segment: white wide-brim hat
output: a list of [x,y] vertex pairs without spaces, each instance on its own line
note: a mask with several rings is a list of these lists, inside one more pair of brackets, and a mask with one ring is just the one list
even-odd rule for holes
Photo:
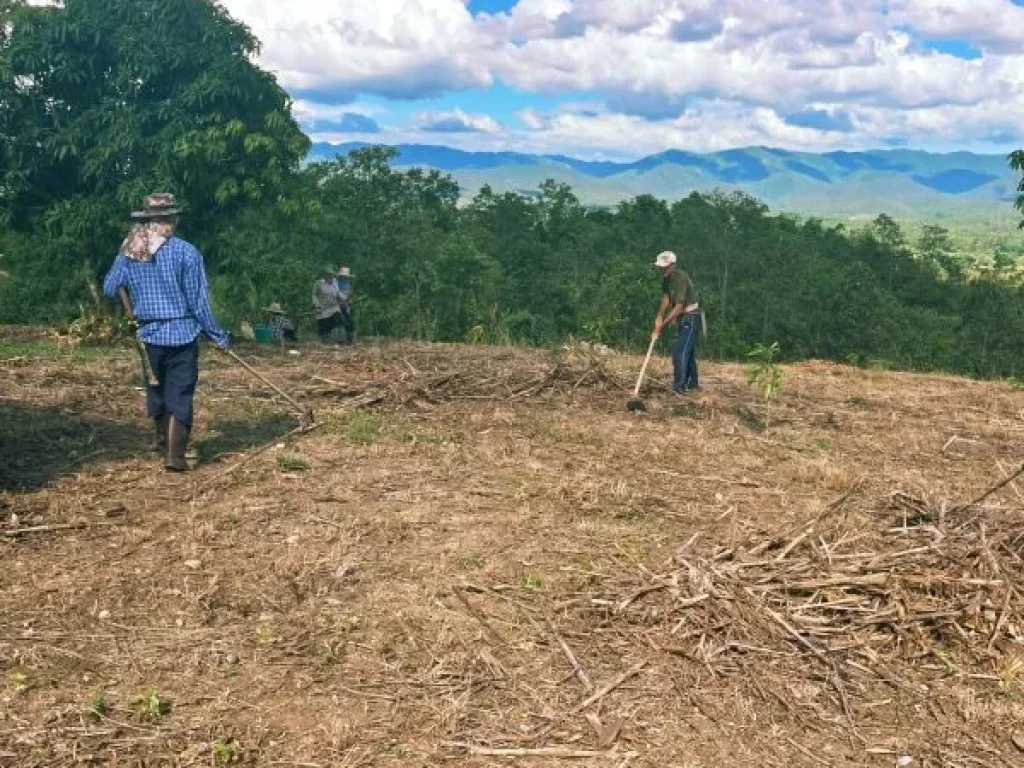
[[664,268],[675,265],[677,262],[677,257],[675,253],[671,251],[664,251],[656,257],[655,265],[659,268]]

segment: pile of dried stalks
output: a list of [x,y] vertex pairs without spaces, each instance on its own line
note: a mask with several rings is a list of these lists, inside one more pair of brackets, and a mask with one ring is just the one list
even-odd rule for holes
[[[1024,576],[1024,523],[1013,521],[997,527],[972,515],[964,521],[914,505],[913,518],[904,517],[876,536],[817,521],[789,541],[773,535],[738,556],[727,549],[710,558],[689,563],[681,553],[679,561],[684,567],[664,583],[680,590],[681,598],[702,608],[683,615],[671,634],[682,632],[701,639],[694,655],[707,661],[709,651],[702,645],[718,637],[724,643],[713,656],[734,645],[771,645],[770,637],[782,638],[830,666],[839,658],[862,656],[869,664],[888,652],[904,659],[928,657],[939,646],[965,654],[974,662],[1003,649],[1002,641],[1020,642],[1024,637],[1019,611],[1022,602],[1013,585]],[[904,495],[892,497],[901,506],[909,501]]]
[[590,346],[572,345],[555,352],[543,363],[538,363],[535,356],[524,362],[524,355],[514,352],[504,357],[481,355],[467,359],[418,355],[415,366],[406,356],[395,361],[403,368],[399,377],[366,388],[341,381],[336,377],[312,376],[310,380],[294,386],[293,391],[302,397],[343,403],[347,406],[403,406],[427,403],[431,404],[514,401],[570,393],[584,389],[590,392],[623,392],[626,388],[622,374],[613,367],[617,359]]
[[[726,546],[700,542],[713,524],[691,536],[676,552],[671,567],[661,574],[647,573],[642,585],[629,573],[560,605],[506,597],[503,588],[469,585],[466,593],[482,596],[494,608],[511,605],[533,627],[535,636],[566,657],[566,670],[584,686],[579,705],[560,716],[553,713],[528,734],[462,740],[449,745],[481,756],[630,757],[616,744],[618,731],[598,716],[601,700],[667,656],[678,658],[689,671],[674,683],[697,708],[713,707],[718,693],[742,691],[781,720],[789,719],[867,755],[901,757],[900,744],[880,739],[874,708],[889,708],[905,713],[927,711],[939,722],[951,722],[950,712],[960,711],[964,680],[995,685],[1009,698],[1024,679],[1024,601],[1015,586],[1024,578],[1024,521],[996,506],[979,510],[973,505],[952,508],[898,492],[848,513],[843,509],[861,487],[857,485],[798,530],[768,530],[747,537],[742,545]],[[646,658],[598,689],[563,637],[576,638],[575,649],[596,653],[581,640],[610,635],[633,639],[630,658]],[[951,751],[947,740],[937,741],[930,756],[940,765],[958,765],[963,753]],[[589,723],[598,740],[597,752],[573,733],[575,720]],[[974,744],[963,748],[975,755],[994,750],[967,727],[959,735]],[[831,765],[827,755],[815,755],[792,739],[788,747],[818,764]],[[494,615],[457,597],[493,632]],[[1024,738],[1011,732],[1005,738],[1024,753]],[[721,720],[722,712],[704,709],[711,720]],[[975,756],[971,764],[998,765],[981,760]]]
[[[995,508],[972,512],[973,505],[952,509],[898,492],[883,500],[872,520],[862,514],[842,515],[841,510],[854,488],[799,530],[765,531],[737,547],[716,546],[699,554],[700,531],[678,549],[672,569],[629,593],[591,597],[587,613],[599,612],[602,621],[638,632],[653,650],[678,656],[703,667],[711,680],[731,679],[771,706],[781,705],[788,713],[816,719],[822,730],[841,729],[863,746],[869,745],[858,729],[857,712],[881,704],[941,706],[943,681],[959,675],[996,684],[1009,696],[1024,677],[1024,602],[1016,587],[1024,578],[1024,520]],[[594,615],[579,617],[590,624]]]
[[575,391],[581,388],[622,391],[625,386],[621,377],[613,369],[610,359],[592,348],[574,344],[553,354],[545,365],[523,365],[521,360],[495,361],[482,361],[483,365],[466,365],[464,361],[444,365],[441,370],[426,374],[414,368],[411,375],[392,387],[390,400],[402,404],[418,401],[433,403],[516,400]]
[[623,385],[611,370],[599,360],[593,359],[588,366],[559,361],[542,371],[524,371],[514,368],[480,372],[460,370],[433,376],[413,391],[412,397],[424,399],[431,402],[446,402],[480,400],[513,400],[538,396],[544,394],[579,389],[584,386],[595,387],[608,387],[621,390]]

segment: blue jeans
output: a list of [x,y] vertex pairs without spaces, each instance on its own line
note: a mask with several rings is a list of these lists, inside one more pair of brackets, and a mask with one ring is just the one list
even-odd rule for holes
[[679,393],[694,389],[699,386],[696,352],[698,338],[701,332],[702,324],[701,314],[691,314],[682,316],[677,322],[677,339],[673,351],[673,365],[674,369],[673,384],[674,391]]
[[193,398],[198,379],[199,345],[197,340],[189,344],[177,347],[165,347],[146,345],[148,358],[159,385],[147,387],[147,409],[150,416],[155,419],[173,414],[185,427],[191,427],[193,416]]

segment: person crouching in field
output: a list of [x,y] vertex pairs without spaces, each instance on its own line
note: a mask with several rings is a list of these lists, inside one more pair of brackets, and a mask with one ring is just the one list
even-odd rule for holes
[[656,317],[653,335],[659,339],[665,327],[675,324],[677,331],[677,338],[673,353],[673,389],[678,395],[696,389],[699,385],[696,352],[697,342],[703,327],[703,319],[696,290],[688,275],[677,267],[677,255],[669,250],[657,255],[655,264],[663,276],[662,292],[663,298]]
[[193,417],[193,399],[199,372],[199,335],[204,334],[223,350],[229,346],[229,338],[216,321],[210,303],[203,257],[194,246],[175,236],[180,214],[172,194],[158,193],[145,197],[142,210],[131,214],[138,224],[131,230],[104,281],[103,292],[109,298],[116,298],[121,288],[127,289],[138,328],[137,335],[144,344],[147,357],[158,383],[147,387],[147,409],[156,426],[157,446],[164,454],[166,471],[183,472],[187,470],[186,453]]
[[272,337],[275,343],[293,342],[297,341],[296,329],[293,322],[288,318],[281,304],[277,302],[274,302],[264,310],[268,313],[267,325],[271,332]]

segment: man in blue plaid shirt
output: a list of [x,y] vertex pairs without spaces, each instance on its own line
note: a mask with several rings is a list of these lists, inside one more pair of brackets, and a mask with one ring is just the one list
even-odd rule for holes
[[147,355],[159,384],[147,387],[147,411],[156,423],[157,446],[165,455],[165,469],[180,473],[187,470],[186,451],[193,418],[193,396],[198,379],[199,337],[203,333],[222,349],[228,348],[229,337],[218,325],[210,305],[207,280],[202,255],[190,244],[175,236],[179,212],[172,195],[161,193],[145,197],[143,210],[132,214],[132,218],[140,222],[130,233],[105,279],[103,289],[106,296],[114,299],[122,287],[127,289],[139,328],[138,337],[145,344]]

